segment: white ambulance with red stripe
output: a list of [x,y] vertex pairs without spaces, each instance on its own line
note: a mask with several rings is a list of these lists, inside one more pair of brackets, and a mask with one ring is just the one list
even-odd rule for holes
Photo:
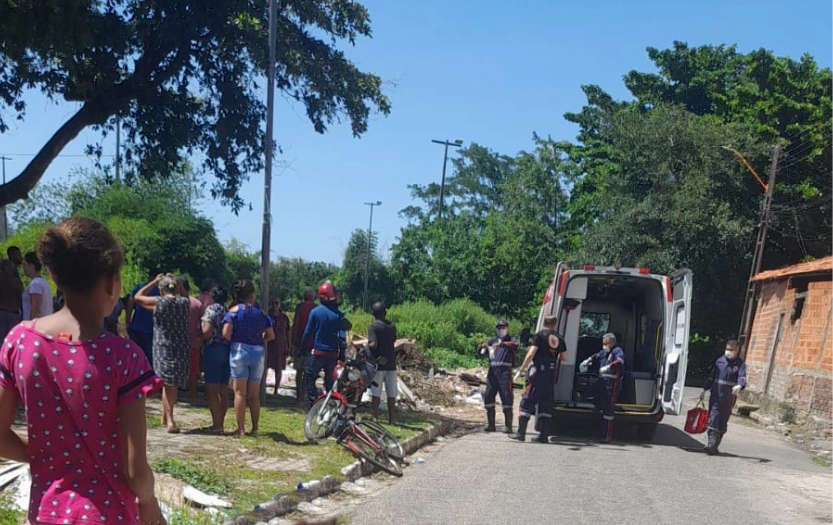
[[669,275],[652,274],[648,268],[599,267],[587,265],[580,269],[570,269],[566,263],[559,263],[544,298],[537,325],[539,331],[545,316],[556,315],[558,319],[557,331],[564,335],[568,350],[566,359],[561,362],[558,380],[555,386],[555,417],[597,414],[591,399],[593,383],[598,374],[581,372],[578,364],[602,348],[601,338],[606,333],[614,333],[625,354],[625,369],[616,409],[616,422],[625,421],[638,424],[639,438],[652,440],[663,414],[681,414],[687,364],[693,275],[690,269],[681,269]]

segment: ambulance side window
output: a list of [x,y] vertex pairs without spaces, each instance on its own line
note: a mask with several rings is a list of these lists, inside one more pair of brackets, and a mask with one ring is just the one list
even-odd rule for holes
[[601,338],[608,330],[610,322],[610,313],[586,312],[583,311],[580,320],[579,337],[588,337]]

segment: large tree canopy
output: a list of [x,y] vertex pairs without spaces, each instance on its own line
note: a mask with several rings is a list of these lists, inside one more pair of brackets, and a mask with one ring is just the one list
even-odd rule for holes
[[[259,96],[259,84],[268,65],[268,2],[243,0],[45,0],[34,2],[0,2],[0,133],[7,131],[10,119],[24,120],[26,113],[25,94],[36,89],[53,100],[75,103],[78,110],[58,129],[17,177],[0,187],[0,206],[26,197],[61,150],[85,128],[92,127],[105,135],[113,130],[113,117],[118,116],[129,144],[124,157],[130,172],[148,176],[165,176],[175,170],[184,154],[201,153],[202,167],[217,176],[211,194],[236,210],[243,204],[238,191],[249,174],[263,168],[265,106]],[[345,114],[355,136],[365,132],[371,112],[389,113],[390,106],[378,76],[360,71],[338,47],[343,43],[354,44],[358,37],[371,35],[368,11],[354,0],[280,0],[277,27],[276,87],[287,97],[303,104],[316,131],[321,132]],[[90,145],[90,152],[101,155],[100,145]]]
[[444,221],[436,221],[438,185],[410,187],[416,202],[401,213],[410,221],[392,250],[391,269],[402,299],[426,298],[438,302],[466,296],[490,312],[523,314],[534,311],[557,259],[574,263],[645,265],[658,274],[689,266],[696,272],[693,333],[709,337],[728,336],[738,327],[763,191],[744,165],[722,146],[738,149],[765,178],[772,144],[783,145],[764,266],[769,268],[831,253],[831,71],[820,67],[807,55],[796,61],[761,50],[746,54],[725,46],[690,47],[676,42],[671,50],[648,49],[657,71],[648,73],[632,71],[624,79],[634,100],[617,101],[600,86],[582,86],[588,103],[564,117],[579,128],[576,141],[557,143],[534,136],[534,151],[507,156],[476,144],[460,150],[447,181]]

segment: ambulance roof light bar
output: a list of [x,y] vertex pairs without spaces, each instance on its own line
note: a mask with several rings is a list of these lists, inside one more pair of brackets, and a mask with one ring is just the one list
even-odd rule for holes
[[593,265],[585,264],[584,267],[584,271],[595,271],[595,266]]

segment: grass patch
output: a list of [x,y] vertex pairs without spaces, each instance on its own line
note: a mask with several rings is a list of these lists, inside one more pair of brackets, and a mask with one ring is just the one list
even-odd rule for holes
[[22,525],[26,519],[26,512],[16,509],[12,501],[10,494],[0,494],[0,525]]
[[212,516],[202,511],[185,508],[172,509],[167,521],[168,525],[219,525],[227,519],[221,516]]
[[820,456],[816,456],[815,458],[814,456],[814,462],[818,465],[826,468],[830,468],[832,464],[831,463],[830,461],[825,458]]
[[146,418],[147,422],[147,428],[158,428],[162,427],[161,418],[157,416],[150,416],[149,414]]
[[[270,399],[268,405],[262,409],[258,436],[236,439],[229,436],[194,435],[194,443],[181,450],[188,459],[160,458],[152,463],[154,470],[166,473],[206,492],[215,493],[232,503],[236,512],[253,510],[255,505],[269,501],[278,493],[293,493],[298,482],[319,479],[329,475],[341,480],[341,470],[355,460],[350,452],[331,439],[316,443],[309,443],[303,432],[304,413],[299,407],[282,405]],[[421,413],[399,412],[397,426],[384,425],[398,438],[403,441],[421,432],[436,422],[436,418]],[[227,415],[226,429],[234,428],[233,413]],[[196,413],[200,410],[179,408],[178,411]],[[380,419],[387,417],[383,412]]]
[[227,494],[231,492],[232,486],[224,475],[222,470],[218,470],[205,468],[201,462],[197,462],[190,460],[183,460],[174,458],[162,457],[156,459],[152,465],[153,470],[167,474],[180,480],[206,493]]

